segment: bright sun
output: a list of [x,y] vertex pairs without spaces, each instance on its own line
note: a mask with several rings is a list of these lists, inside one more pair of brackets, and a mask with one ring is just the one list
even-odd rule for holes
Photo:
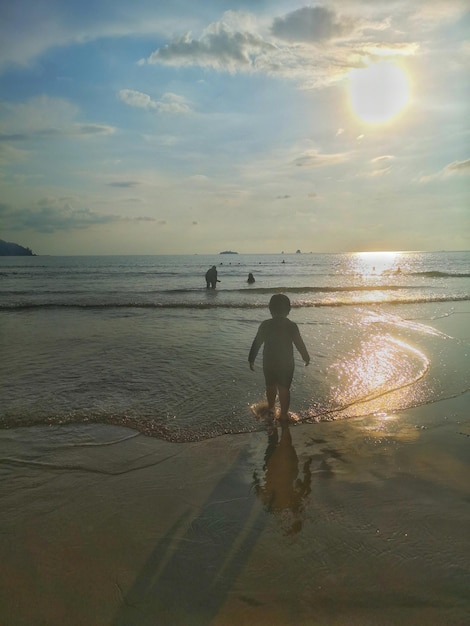
[[394,63],[386,61],[382,61],[363,68],[352,70],[350,74],[350,103],[355,114],[364,121],[370,123],[381,123],[389,121],[407,105],[410,99],[408,79],[404,72]]

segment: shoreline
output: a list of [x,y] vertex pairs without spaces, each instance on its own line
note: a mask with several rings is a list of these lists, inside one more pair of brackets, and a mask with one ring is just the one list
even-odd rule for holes
[[[120,426],[86,423],[39,425],[1,430],[0,537],[0,610],[2,625],[21,626],[44,623],[50,626],[154,626],[158,623],[174,626],[401,626],[465,626],[470,611],[469,504],[470,390],[459,395],[388,414],[313,423],[299,423],[289,428],[219,436],[201,441],[172,443]],[[467,346],[468,340],[468,310],[433,320],[433,326]],[[467,366],[463,355],[445,375],[449,384]]]
[[279,428],[276,455],[268,456],[270,441],[265,431],[189,443],[168,443],[114,426],[42,427],[2,431],[2,498],[0,556],[2,560],[1,611],[5,624],[20,626],[33,623],[61,624],[144,625],[157,623],[230,625],[359,624],[464,624],[470,608],[468,593],[470,571],[464,555],[469,552],[468,467],[470,420],[466,414],[469,394],[382,418],[373,417],[291,426],[283,445]]

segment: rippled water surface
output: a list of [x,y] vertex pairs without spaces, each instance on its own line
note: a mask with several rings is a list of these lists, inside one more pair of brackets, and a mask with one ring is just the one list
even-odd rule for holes
[[[53,421],[100,421],[125,424],[171,441],[203,439],[225,433],[245,432],[263,427],[253,416],[249,406],[264,399],[264,384],[260,357],[254,374],[248,369],[247,354],[259,323],[269,315],[267,304],[272,293],[283,292],[290,296],[293,306],[290,317],[299,327],[313,359],[306,369],[298,356],[290,406],[299,420],[315,421],[394,411],[465,391],[464,369],[456,366],[454,360],[463,360],[469,348],[436,329],[433,318],[454,315],[460,303],[470,298],[470,253],[373,253],[353,255],[245,255],[158,257],[37,257],[0,259],[1,377],[3,387],[0,423],[5,426]],[[213,264],[217,264],[220,282],[216,290],[205,289],[204,272]],[[245,282],[249,271],[257,280],[251,287]]]

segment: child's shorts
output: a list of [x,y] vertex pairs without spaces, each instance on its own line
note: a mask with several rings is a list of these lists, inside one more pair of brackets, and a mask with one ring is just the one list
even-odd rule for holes
[[265,382],[267,386],[278,385],[285,387],[290,388],[293,379],[294,367],[275,368],[263,367],[263,370],[265,378]]

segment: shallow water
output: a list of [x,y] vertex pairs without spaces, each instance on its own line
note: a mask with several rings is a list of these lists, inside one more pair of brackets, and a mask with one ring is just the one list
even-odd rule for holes
[[[437,330],[434,318],[457,315],[470,295],[469,253],[409,253],[400,256],[316,255],[274,255],[217,257],[44,257],[0,259],[3,287],[0,299],[2,405],[0,409],[0,426],[57,422],[103,422],[127,425],[170,441],[189,441],[261,429],[265,426],[254,418],[249,406],[264,399],[264,384],[260,357],[254,374],[248,369],[247,354],[259,323],[268,316],[267,303],[272,292],[288,292],[294,306],[290,318],[298,324],[312,358],[306,369],[297,354],[291,407],[300,421],[319,421],[373,414],[383,414],[463,393],[469,387],[465,364],[468,344]],[[201,288],[205,269],[217,260],[221,285],[216,291]],[[254,271],[257,280],[253,289],[245,284],[247,271]]]

